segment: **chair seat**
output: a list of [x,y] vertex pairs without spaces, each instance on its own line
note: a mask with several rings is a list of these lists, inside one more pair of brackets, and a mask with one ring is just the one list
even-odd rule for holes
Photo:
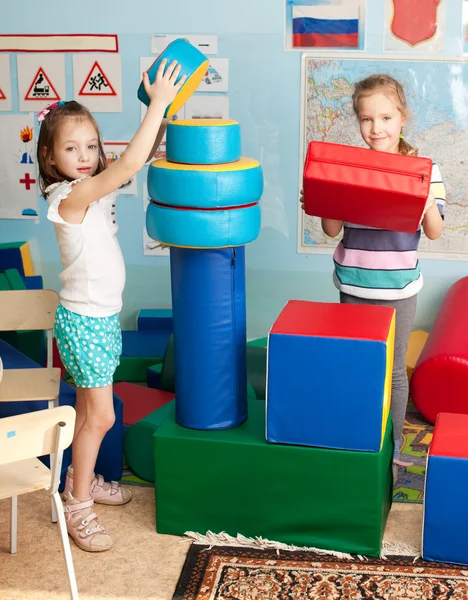
[[36,458],[32,458],[0,466],[0,500],[50,487],[51,481],[51,472],[41,461]]
[[0,387],[0,402],[15,401],[52,400],[57,398],[59,394],[60,378],[61,373],[59,368],[34,368],[30,369],[3,369],[3,377]]

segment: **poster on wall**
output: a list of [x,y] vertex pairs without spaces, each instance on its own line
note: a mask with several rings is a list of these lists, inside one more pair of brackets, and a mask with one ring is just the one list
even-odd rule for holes
[[0,57],[0,111],[12,111],[12,93],[11,89],[10,68],[10,58],[9,54],[2,54]]
[[17,54],[17,69],[19,104],[19,110],[22,112],[32,111],[37,113],[47,105],[53,102],[66,99],[65,68],[64,54]]
[[365,50],[366,0],[285,0],[285,50],[302,50],[306,49],[323,50]]
[[[107,164],[109,165],[116,160],[119,159],[127,147],[128,143],[127,141],[106,141],[103,143]],[[118,190],[117,194],[128,195],[138,195],[137,175],[136,174],[131,179]]]
[[119,54],[73,54],[73,61],[74,99],[84,105],[92,112],[122,112],[122,87],[121,58]]
[[422,53],[436,54],[443,52],[444,46],[445,18],[446,0],[384,0],[384,51],[389,52]]
[[[169,247],[164,246],[162,243],[154,240],[148,235],[145,224],[143,227],[143,251],[144,255],[149,256],[169,256]],[[145,213],[145,222],[146,220],[146,211],[150,201],[148,193],[147,183],[143,183],[143,209]]]
[[20,115],[0,115],[0,218],[9,219],[34,219],[38,217],[37,207],[38,195],[38,183],[36,159],[36,141],[34,137],[34,114]]
[[229,60],[224,58],[214,58],[210,60],[208,69],[197,89],[197,92],[202,92],[206,93],[215,92],[228,92],[228,78]]
[[[468,183],[466,162],[465,158],[468,154],[468,137],[466,133],[466,111],[459,108],[466,106],[465,97],[468,86],[468,63],[461,60],[442,61],[401,59],[385,56],[378,58],[357,60],[348,56],[338,57],[318,58],[314,55],[304,55],[302,59],[301,91],[302,99],[301,132],[301,151],[298,190],[302,185],[302,169],[308,144],[312,140],[322,141],[364,147],[357,120],[352,118],[351,98],[355,82],[377,72],[387,73],[397,79],[406,91],[410,118],[405,128],[405,139],[419,150],[419,155],[429,157],[439,166],[446,191],[445,221],[443,235],[432,242],[422,235],[418,253],[421,257],[460,260],[468,260]],[[320,219],[305,215],[298,204],[299,225],[298,236],[298,253],[332,253],[339,241],[326,237],[321,228]]]
[[185,106],[185,119],[209,119],[211,118],[224,119],[229,119],[229,100],[227,96],[216,96],[202,95],[194,94],[187,102]]
[[164,51],[167,46],[178,38],[182,38],[188,40],[191,44],[199,49],[203,54],[208,55],[217,54],[217,35],[207,34],[156,34],[152,36],[151,52],[158,55]]

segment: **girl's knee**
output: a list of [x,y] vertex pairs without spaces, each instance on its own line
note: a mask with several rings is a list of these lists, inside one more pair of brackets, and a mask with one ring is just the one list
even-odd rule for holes
[[102,437],[111,429],[115,422],[115,414],[113,410],[111,411],[100,411],[88,412],[86,420],[87,424],[95,431],[100,433]]

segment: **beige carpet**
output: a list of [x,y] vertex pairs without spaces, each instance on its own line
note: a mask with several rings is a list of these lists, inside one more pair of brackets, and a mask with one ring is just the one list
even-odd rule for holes
[[[152,489],[133,487],[134,499],[127,506],[112,508],[98,505],[96,511],[114,538],[115,546],[111,551],[100,554],[85,553],[72,544],[72,551],[81,600],[97,600],[101,598],[171,600],[188,548],[178,537],[158,535],[155,531],[154,493]],[[0,501],[0,600],[65,600],[69,599],[62,552],[56,526],[50,523],[49,500],[44,493],[34,493],[19,498],[18,554],[9,555],[8,544],[9,510],[8,501]],[[419,545],[422,516],[422,505],[395,503],[392,509],[385,536],[386,542]]]

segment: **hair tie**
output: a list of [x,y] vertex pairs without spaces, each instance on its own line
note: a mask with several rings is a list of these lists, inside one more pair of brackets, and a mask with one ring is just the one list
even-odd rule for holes
[[403,133],[400,133],[399,137],[400,139],[404,139]]
[[38,122],[42,122],[49,113],[56,108],[64,105],[66,101],[59,101],[52,103],[43,108],[38,114],[37,112],[37,118]]

